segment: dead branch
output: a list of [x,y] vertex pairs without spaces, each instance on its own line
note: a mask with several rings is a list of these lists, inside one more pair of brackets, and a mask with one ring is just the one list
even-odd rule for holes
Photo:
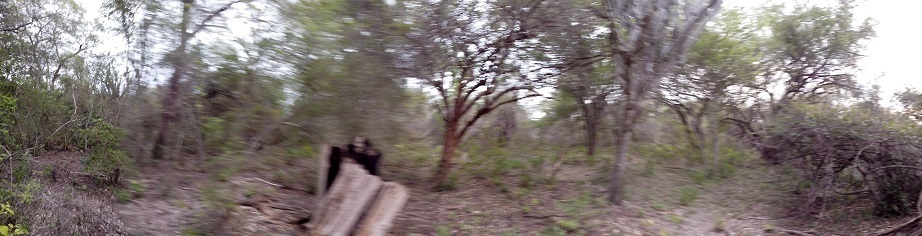
[[243,179],[249,181],[254,181],[263,183],[274,187],[290,190],[300,191],[305,192],[310,192],[306,189],[305,189],[279,184],[273,183],[260,178],[254,178],[249,178]]
[[875,236],[896,235],[901,232],[905,232],[909,231],[914,233],[920,231],[920,220],[922,220],[922,216],[918,216],[902,224],[884,231],[874,234]]
[[557,215],[553,214],[551,215],[523,215],[523,217],[533,219],[545,219],[553,217],[567,217],[570,215]]
[[776,228],[778,231],[790,234],[798,235],[803,236],[815,236],[817,235],[816,232],[812,231],[801,231],[788,229],[782,228]]
[[884,169],[897,168],[903,168],[912,169],[918,171],[922,171],[922,168],[914,166],[904,165],[889,165],[891,166],[886,166],[873,169],[867,172],[870,172],[868,173],[879,171]]
[[275,187],[283,188],[285,186],[278,184],[277,184],[264,180],[260,178],[248,178],[244,180],[255,181],[262,182],[262,183]]

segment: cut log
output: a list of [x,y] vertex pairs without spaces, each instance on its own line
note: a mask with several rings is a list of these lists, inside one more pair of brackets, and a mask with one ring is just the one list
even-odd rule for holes
[[409,193],[406,187],[400,184],[393,182],[385,182],[382,186],[374,202],[358,226],[356,236],[382,236],[386,234],[392,225],[393,221],[409,197]]
[[363,213],[371,204],[373,199],[377,194],[382,184],[381,178],[371,175],[360,165],[344,163],[329,192],[323,196],[318,207],[312,214],[310,223],[308,227],[310,230],[310,235],[327,236],[342,236],[349,235],[355,227]]
[[330,145],[326,144],[321,144],[320,150],[320,154],[318,157],[318,166],[317,175],[316,190],[317,196],[323,196],[325,192],[327,183],[327,174],[329,170],[330,163],[329,162],[330,149]]

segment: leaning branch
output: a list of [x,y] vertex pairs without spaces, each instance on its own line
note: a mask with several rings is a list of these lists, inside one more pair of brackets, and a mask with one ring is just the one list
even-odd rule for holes
[[922,171],[922,168],[916,166],[902,165],[889,165],[891,166],[886,166],[873,169],[868,172],[874,172],[886,169],[897,168],[902,168],[911,169],[919,171]]

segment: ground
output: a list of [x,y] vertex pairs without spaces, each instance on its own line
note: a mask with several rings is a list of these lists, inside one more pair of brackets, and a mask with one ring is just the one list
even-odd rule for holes
[[[901,223],[904,219],[879,219],[869,216],[866,205],[852,203],[851,207],[832,205],[823,217],[800,211],[794,193],[789,189],[788,170],[752,159],[739,164],[730,178],[709,178],[696,168],[670,163],[647,164],[647,160],[635,157],[629,161],[627,200],[620,206],[608,205],[605,200],[607,163],[563,162],[555,169],[554,163],[544,163],[533,169],[492,176],[461,176],[453,190],[434,192],[424,180],[431,171],[414,167],[410,161],[397,159],[385,160],[382,177],[386,180],[401,182],[409,187],[411,196],[391,231],[391,235],[783,235],[785,230],[812,231],[820,235],[849,235],[870,233]],[[119,188],[109,187],[82,173],[81,154],[66,152],[49,153],[35,158],[33,165],[41,189],[29,209],[32,234],[37,235],[286,235],[304,234],[307,230],[301,225],[319,199],[311,192],[315,158],[290,158],[272,151],[255,159],[245,161],[240,157],[216,156],[206,160],[191,156],[183,160],[148,160],[136,163],[138,167]],[[459,163],[455,173],[476,173],[476,166]]]

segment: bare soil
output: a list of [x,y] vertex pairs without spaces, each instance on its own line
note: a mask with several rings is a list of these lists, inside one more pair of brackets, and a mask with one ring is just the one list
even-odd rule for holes
[[[382,179],[404,183],[410,188],[411,196],[392,228],[391,235],[783,235],[783,229],[815,232],[819,235],[851,235],[871,233],[903,222],[903,219],[880,219],[868,215],[869,204],[859,202],[849,205],[830,203],[825,215],[797,213],[800,206],[777,167],[763,165],[758,160],[743,164],[729,179],[697,181],[690,175],[696,170],[679,167],[644,168],[645,159],[630,159],[628,199],[620,207],[605,203],[607,169],[578,164],[563,164],[554,179],[534,184],[523,184],[521,174],[502,175],[502,183],[487,177],[462,177],[454,191],[432,192],[425,180],[431,170],[406,165],[406,160],[386,159],[382,169]],[[41,191],[29,208],[32,234],[37,235],[295,235],[307,233],[301,223],[310,213],[318,199],[311,191],[315,170],[312,159],[287,159],[271,155],[221,166],[191,157],[184,161],[164,160],[139,162],[137,171],[122,188],[137,188],[133,198],[125,203],[118,203],[113,196],[114,189],[97,183],[82,173],[81,154],[61,152],[36,157],[33,164],[41,182]],[[679,200],[691,192],[696,193],[691,202]],[[549,170],[544,173],[531,173],[536,176],[548,176]],[[233,166],[235,171],[221,172]],[[455,170],[463,174],[465,170],[460,167]]]

